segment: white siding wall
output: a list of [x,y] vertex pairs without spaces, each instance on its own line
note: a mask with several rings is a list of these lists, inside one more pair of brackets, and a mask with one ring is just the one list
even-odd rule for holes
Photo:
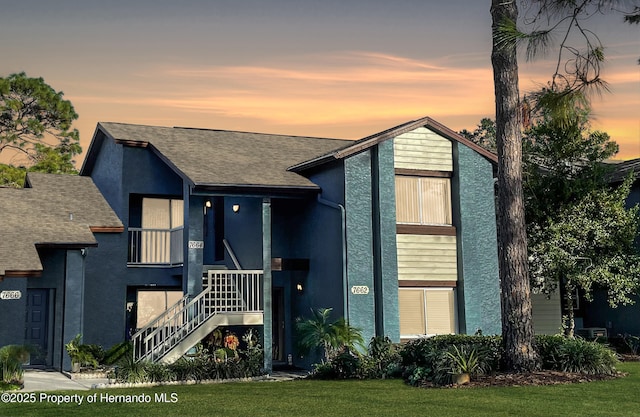
[[457,281],[457,259],[456,236],[419,235],[397,234],[398,268],[398,280],[405,280]]
[[559,333],[561,325],[561,302],[559,292],[557,291],[549,295],[551,296],[548,300],[546,294],[537,294],[531,293],[532,309],[532,314],[534,329],[535,334],[547,334],[551,335]]
[[424,170],[447,171],[453,171],[452,158],[452,142],[446,139],[426,128],[422,127],[394,138],[395,168]]

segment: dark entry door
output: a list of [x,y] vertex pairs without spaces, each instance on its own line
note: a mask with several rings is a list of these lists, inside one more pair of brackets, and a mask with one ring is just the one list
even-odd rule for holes
[[25,344],[33,347],[37,350],[31,354],[31,365],[46,365],[46,361],[48,350],[48,309],[49,289],[27,289],[27,301],[25,331]]

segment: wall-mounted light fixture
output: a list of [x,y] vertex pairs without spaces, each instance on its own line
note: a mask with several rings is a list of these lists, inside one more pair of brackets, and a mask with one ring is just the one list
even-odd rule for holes
[[204,213],[206,216],[208,209],[210,209],[212,206],[212,204],[210,200],[206,200],[204,206]]
[[296,286],[297,291],[300,293],[304,292],[303,291],[303,287],[302,283],[297,283]]
[[232,209],[234,213],[238,213],[240,209],[240,205],[238,204],[233,204],[232,207]]

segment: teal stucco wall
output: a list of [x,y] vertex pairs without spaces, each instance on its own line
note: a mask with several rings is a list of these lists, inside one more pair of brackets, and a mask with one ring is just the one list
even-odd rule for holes
[[[371,155],[369,151],[349,157],[345,161],[345,201],[347,232],[347,299],[348,318],[350,325],[361,329],[364,340],[368,342],[375,334],[375,307],[373,251],[372,208],[371,163]],[[356,293],[351,292],[354,287],[361,290]],[[362,291],[366,288],[368,292]]]
[[501,318],[495,209],[494,186],[492,164],[486,159],[462,144],[454,143],[453,151],[454,157],[454,175],[452,179],[453,213],[457,230],[458,260],[458,320],[460,333],[473,334],[480,329],[483,334],[501,334]]
[[400,342],[400,336],[398,301],[398,290],[396,232],[395,176],[394,165],[394,153],[393,140],[388,140],[377,145],[377,165],[373,166],[372,172],[377,175],[378,180],[376,196],[379,210],[378,216],[379,238],[374,241],[377,247],[375,261],[380,281],[376,287],[376,307],[379,329],[377,334],[388,336],[395,342]]
[[399,340],[398,290],[397,275],[397,259],[395,237],[395,186],[393,158],[393,141],[387,141],[367,151],[345,159],[345,201],[347,232],[347,307],[350,324],[361,329],[364,340],[368,342],[372,336],[388,336],[395,341]]

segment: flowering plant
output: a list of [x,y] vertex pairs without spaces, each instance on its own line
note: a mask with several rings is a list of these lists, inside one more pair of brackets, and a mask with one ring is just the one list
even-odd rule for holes
[[235,334],[232,333],[225,336],[224,341],[224,347],[232,350],[236,350],[239,344],[239,340]]

